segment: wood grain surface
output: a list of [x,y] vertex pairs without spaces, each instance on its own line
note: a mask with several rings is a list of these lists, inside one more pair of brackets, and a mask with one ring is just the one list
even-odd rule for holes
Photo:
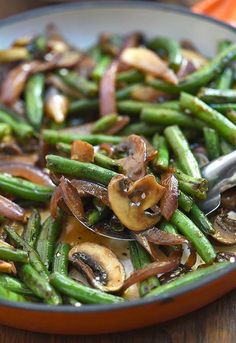
[[[8,327],[0,326],[0,343],[93,343],[142,343],[144,342],[157,343],[226,343],[236,342],[235,332],[236,328],[236,291],[234,291],[212,304],[198,311],[167,323],[145,329],[115,334],[95,336],[62,336],[39,334],[13,329]],[[45,5],[45,1],[31,0],[14,0],[6,1],[0,0],[0,17],[5,17],[18,12],[31,8]],[[174,3],[191,6],[197,0],[181,0],[177,1],[171,0],[161,2]]]

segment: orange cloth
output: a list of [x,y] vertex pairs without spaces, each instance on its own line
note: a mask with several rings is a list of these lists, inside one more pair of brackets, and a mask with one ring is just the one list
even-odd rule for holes
[[203,0],[196,4],[192,7],[193,12],[204,14],[218,19],[229,23],[232,25],[236,26],[236,0]]

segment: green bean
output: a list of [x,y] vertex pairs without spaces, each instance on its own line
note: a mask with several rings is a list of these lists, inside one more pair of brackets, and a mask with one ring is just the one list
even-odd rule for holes
[[168,109],[177,110],[179,109],[179,105],[178,101],[166,101],[162,103],[154,103],[146,102],[131,100],[123,100],[118,102],[117,104],[119,112],[124,113],[129,115],[133,115],[135,116],[140,114],[145,108],[162,109],[166,108]]
[[123,88],[118,90],[116,93],[116,100],[122,100],[126,99],[130,97],[132,97],[133,92],[138,88],[141,86],[142,88],[142,84],[138,84],[138,83],[136,84],[132,84],[127,86]]
[[207,234],[205,235],[213,234],[215,231],[212,225],[204,213],[200,210],[198,206],[194,203],[190,211],[189,215],[191,219],[203,233]]
[[202,191],[208,191],[208,181],[204,178],[198,178],[190,176],[182,172],[181,170],[177,169],[175,171],[175,175],[179,182],[180,181],[187,182],[191,184],[196,188],[200,189]]
[[[94,155],[94,163],[97,165],[102,167],[106,169],[115,170],[115,171],[118,170],[119,165],[118,161],[115,160],[110,158],[107,156],[101,153],[95,152]],[[59,143],[55,146],[57,146],[58,150],[67,154],[70,154],[71,150],[71,145],[66,143]]]
[[170,66],[173,70],[178,71],[181,65],[182,61],[182,57],[181,48],[178,42],[174,39],[167,37],[157,37],[153,39],[148,43],[148,47],[157,52],[162,51],[167,55],[168,61]]
[[11,132],[11,128],[9,124],[4,123],[0,123],[0,139],[5,138],[3,137],[9,136]]
[[163,126],[155,125],[149,125],[143,122],[139,122],[137,123],[133,123],[126,126],[120,133],[120,135],[125,136],[127,136],[133,134],[150,137],[151,136],[158,132],[162,132],[163,130]]
[[193,93],[197,91],[201,87],[207,85],[210,81],[214,80],[217,76],[221,74],[224,69],[233,61],[236,59],[236,44],[233,44],[220,53],[205,66],[204,67],[189,75],[182,80],[176,85],[174,85],[164,81],[150,77],[147,80],[147,84],[155,88],[163,91],[167,93],[177,94],[181,92],[186,92]]
[[205,200],[207,196],[207,192],[200,187],[199,188],[199,184],[195,184],[195,183],[178,180],[178,185],[180,190],[190,196],[196,198],[200,200]]
[[33,292],[36,296],[44,300],[47,304],[58,305],[62,303],[62,300],[60,296],[53,288],[48,281],[41,276],[30,264],[25,264],[20,268],[19,273],[22,280]]
[[95,135],[89,134],[85,135],[63,132],[52,130],[43,130],[43,139],[48,143],[52,145],[54,145],[60,142],[65,143],[71,143],[76,140],[80,140],[85,141],[91,144],[96,145],[103,143],[107,143],[118,144],[122,139],[122,137],[115,136],[111,136],[99,134],[93,134]]
[[[80,100],[75,100],[70,103],[69,110],[69,114],[77,113],[82,114],[98,111],[99,105],[99,100],[97,99],[78,99]],[[118,110],[119,108],[119,102],[130,97],[135,89],[137,89],[137,87],[140,87],[140,84],[133,84],[121,89],[116,92],[116,100],[118,100]]]
[[47,40],[46,36],[42,35],[38,35],[30,44],[28,47],[29,52],[35,56],[39,57],[45,54],[47,49]]
[[99,81],[102,77],[107,68],[110,64],[112,62],[112,58],[108,55],[102,55],[97,63],[97,64],[94,69],[92,73],[92,78],[96,80],[97,81]]
[[53,272],[57,272],[63,275],[68,275],[68,256],[70,248],[69,244],[63,242],[59,242],[56,247],[55,249],[53,262],[53,266],[52,268]]
[[6,232],[8,236],[15,244],[17,248],[22,248],[28,253],[29,257],[29,261],[31,264],[37,271],[41,276],[47,279],[49,274],[47,270],[41,260],[40,257],[36,251],[25,241],[15,232],[15,230],[5,225],[4,229]]
[[167,220],[162,220],[160,224],[160,229],[168,233],[173,234],[178,234],[178,232],[175,226],[171,224],[172,223],[165,221]]
[[180,207],[186,212],[190,212],[191,209],[193,205],[193,199],[184,193],[185,192],[180,191],[179,193],[178,202]]
[[171,282],[156,288],[146,295],[147,297],[156,296],[170,292],[175,290],[179,288],[204,279],[205,278],[217,272],[218,277],[220,277],[220,272],[225,268],[230,265],[230,262],[226,262],[222,263],[217,263],[211,266],[209,266],[204,268],[200,268],[194,271],[192,271],[179,277]]
[[211,107],[217,111],[223,114],[227,114],[228,111],[236,111],[236,104],[234,103],[228,103],[224,104],[210,104]]
[[225,114],[228,119],[236,125],[236,111],[232,110],[229,111]]
[[1,285],[0,286],[0,299],[6,300],[8,301],[23,302],[27,302],[27,300],[24,296],[14,292],[6,288]]
[[30,246],[35,247],[35,245],[39,235],[41,227],[41,217],[39,211],[36,209],[34,209],[31,215],[28,220],[27,225],[24,232],[23,237],[24,239]]
[[78,99],[80,100],[75,100],[70,103],[68,112],[71,114],[75,113],[82,114],[89,113],[89,112],[98,110],[99,103],[98,99]]
[[139,71],[132,69],[130,70],[124,71],[117,74],[117,76],[116,80],[119,82],[124,82],[130,84],[142,82],[144,81],[144,74]]
[[43,202],[48,201],[51,196],[53,189],[52,187],[39,185],[22,179],[11,176],[7,174],[1,174],[0,172],[0,189],[7,193],[11,194],[23,199],[36,201]]
[[94,209],[88,213],[87,218],[87,220],[90,225],[94,225],[96,224],[107,217],[110,213],[109,209],[106,207],[101,208],[103,209],[97,210],[99,209]]
[[81,162],[73,160],[68,159],[54,155],[49,155],[46,157],[47,163],[47,168],[52,171],[63,174],[66,174],[80,178],[101,183],[107,186],[113,176],[119,175],[115,172],[90,163]]
[[116,114],[111,114],[106,116],[105,116],[101,118],[94,122],[91,131],[93,133],[99,133],[107,131],[109,129],[114,126],[118,119],[118,115]]
[[181,107],[189,111],[194,115],[205,122],[211,127],[218,131],[221,136],[222,136],[233,145],[236,145],[236,126],[226,118],[220,113],[210,107],[202,101],[196,97],[194,97],[186,93],[181,93],[180,103]]
[[219,89],[207,88],[202,88],[198,94],[198,97],[204,102],[209,104],[226,103],[232,103],[236,102],[236,90],[232,89],[222,89],[224,90]]
[[79,91],[86,96],[90,96],[92,97],[97,95],[98,89],[98,88],[95,82],[89,81],[75,72],[62,69],[57,72],[57,74],[67,85],[72,87]]
[[56,144],[56,147],[59,152],[62,152],[68,155],[70,155],[71,151],[71,144],[59,142],[59,143]]
[[80,307],[82,305],[79,301],[74,298],[64,295],[63,298],[63,303],[71,305],[76,307]]
[[44,74],[38,74],[31,75],[26,84],[25,93],[25,98],[26,114],[29,122],[35,129],[39,130],[42,122],[43,116],[43,96],[45,84],[45,78]]
[[49,270],[50,267],[53,259],[54,251],[55,246],[57,238],[58,238],[61,230],[61,218],[55,219],[50,216],[44,221],[42,225],[42,229],[39,235],[36,245],[36,249],[42,261],[47,269]]
[[0,273],[0,286],[5,287],[5,288],[18,294],[31,296],[34,295],[32,291],[22,282],[14,277],[13,277],[9,275]]
[[[134,270],[142,269],[143,268],[150,264],[152,261],[150,256],[146,251],[139,243],[134,241],[130,241],[129,244],[129,248],[131,261],[134,268]],[[160,285],[159,281],[157,277],[153,276],[139,283],[139,293],[141,297],[145,296],[148,293],[154,288]]]
[[178,160],[179,164],[181,165],[181,169],[185,171],[188,175],[195,177],[201,177],[201,174],[196,160],[190,149],[189,145],[182,132],[179,128],[178,126],[168,126],[164,131],[165,136],[173,151]]
[[213,160],[217,158],[221,155],[220,142],[218,134],[215,130],[207,127],[206,126],[203,130],[204,136],[205,145],[207,150],[207,153],[209,160]]
[[231,88],[233,81],[233,70],[230,68],[226,68],[219,77],[217,81],[217,83],[216,88],[220,90],[226,90]]
[[17,262],[24,263],[28,262],[28,253],[22,250],[17,249],[7,244],[0,244],[0,259],[3,260]]
[[229,143],[223,139],[221,139],[220,142],[221,151],[223,155],[225,155],[233,151],[234,151],[234,147]]
[[13,112],[13,111],[2,105],[0,105],[0,123],[4,123],[10,126],[10,127],[14,133],[18,138],[23,140],[30,137],[34,134],[34,131],[32,127],[27,123],[18,117],[17,118],[17,114]]
[[155,134],[153,138],[152,143],[153,147],[157,150],[157,155],[154,159],[152,163],[153,167],[158,170],[161,169],[161,170],[165,170],[168,168],[169,164],[169,153],[167,143],[165,137],[161,136],[158,135],[160,134]]
[[94,163],[99,166],[103,167],[103,168],[117,171],[119,166],[119,165],[118,161],[114,160],[103,154],[99,153],[96,152],[94,155]]
[[224,39],[225,40],[220,40],[217,45],[217,50],[219,53],[226,49],[233,44],[232,43],[230,40]]
[[200,256],[204,261],[206,263],[210,263],[215,259],[216,255],[215,251],[211,244],[208,240],[195,224],[184,214],[180,211],[176,210],[171,219],[170,222],[191,242]]
[[158,109],[146,108],[142,111],[140,119],[150,125],[152,124],[163,125],[178,125],[181,127],[192,128],[201,130],[204,126],[205,124],[199,120],[197,120],[179,111],[168,109]]
[[113,295],[104,293],[101,291],[84,285],[65,276],[58,273],[53,273],[50,277],[50,281],[53,286],[59,291],[63,294],[68,295],[66,296],[72,297],[83,303],[92,304],[118,303],[124,301],[124,299],[120,297]]

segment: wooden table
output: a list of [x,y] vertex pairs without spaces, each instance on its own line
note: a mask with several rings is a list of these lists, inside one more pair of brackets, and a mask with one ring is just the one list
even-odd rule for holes
[[[198,311],[167,323],[152,327],[140,330],[132,331],[125,333],[107,335],[93,336],[61,336],[38,334],[31,333],[2,326],[0,326],[0,343],[91,343],[107,343],[111,342],[116,343],[141,343],[145,342],[174,343],[181,343],[185,342],[192,343],[228,343],[235,342],[236,316],[236,291],[234,291],[224,297],[220,300]],[[36,0],[10,0],[10,7],[9,2],[1,1],[0,8],[0,16],[3,17],[34,7],[40,6],[46,2]],[[163,2],[174,3],[180,3],[186,5],[192,5],[196,0],[185,0],[173,1],[168,0]]]

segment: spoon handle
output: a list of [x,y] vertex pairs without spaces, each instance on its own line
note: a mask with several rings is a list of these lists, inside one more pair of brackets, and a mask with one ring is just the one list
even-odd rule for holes
[[217,191],[220,193],[236,185],[236,150],[224,156],[222,156],[215,160],[210,163],[203,168],[202,169],[202,176],[206,178],[209,182],[209,189],[212,190]]

